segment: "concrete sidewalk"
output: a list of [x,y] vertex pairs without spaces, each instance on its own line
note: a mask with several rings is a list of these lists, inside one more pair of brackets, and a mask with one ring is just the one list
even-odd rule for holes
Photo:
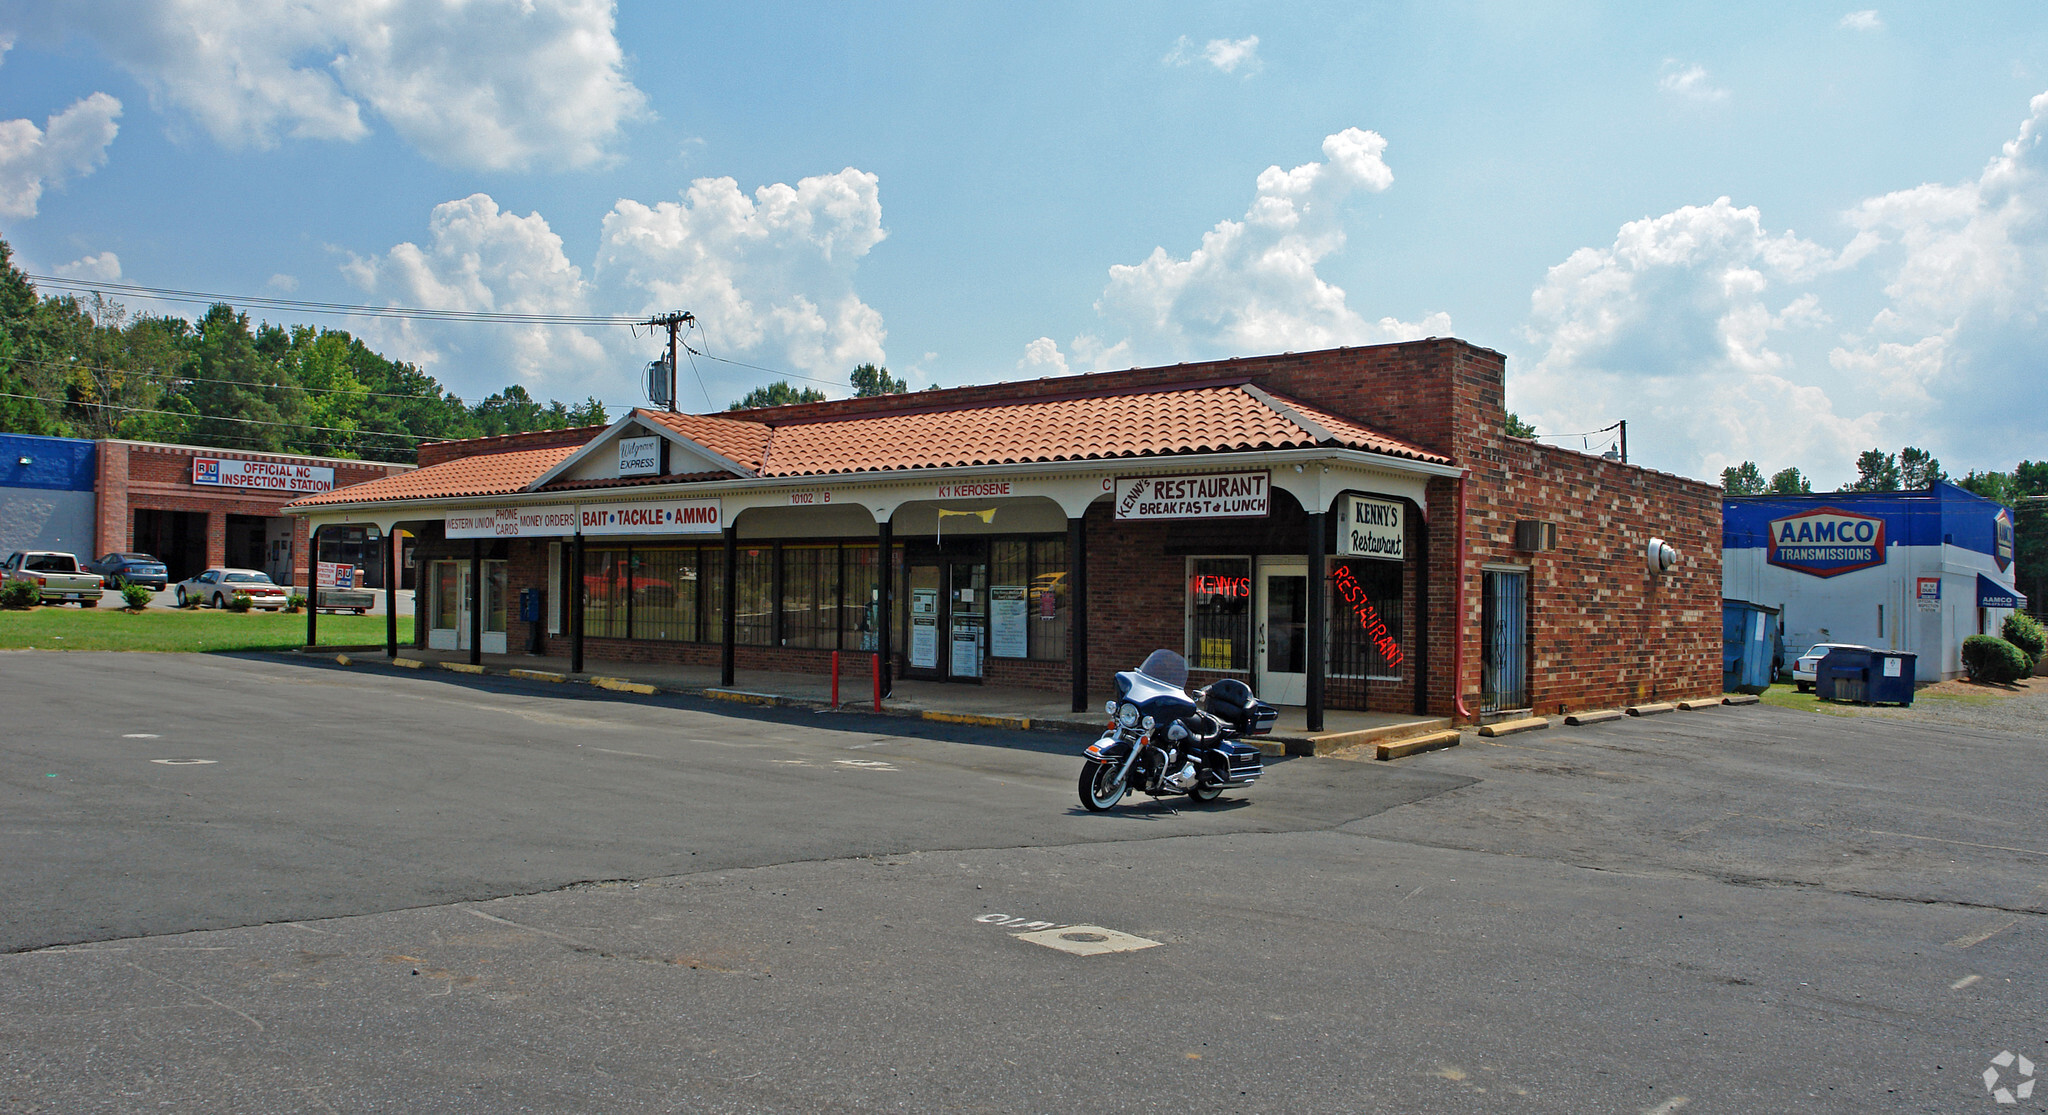
[[[583,673],[572,673],[567,657],[520,654],[483,654],[480,667],[470,665],[468,652],[401,647],[394,662],[380,645],[357,648],[303,648],[297,653],[340,660],[347,664],[389,664],[404,668],[434,668],[555,682],[592,684],[617,691],[649,694],[669,692],[751,704],[832,709],[834,687],[830,675],[737,669],[733,686],[721,686],[717,666],[589,661]],[[1102,707],[1114,695],[1106,691],[1092,697],[1085,712],[1072,712],[1070,697],[1042,690],[898,679],[878,710],[886,714],[1021,730],[1098,731],[1107,723]],[[1451,746],[1457,737],[1449,719],[1402,714],[1337,710],[1326,711],[1324,731],[1309,733],[1303,707],[1285,705],[1272,733],[1251,740],[1270,755],[1313,755],[1366,744],[1396,744],[1431,737],[1441,746]],[[869,655],[849,655],[839,683],[837,707],[850,711],[875,711]]]

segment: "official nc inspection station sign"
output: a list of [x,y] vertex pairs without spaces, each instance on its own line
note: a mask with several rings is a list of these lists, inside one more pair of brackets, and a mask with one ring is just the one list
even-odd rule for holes
[[1770,521],[1767,562],[1824,579],[1886,562],[1885,519],[1826,507]]

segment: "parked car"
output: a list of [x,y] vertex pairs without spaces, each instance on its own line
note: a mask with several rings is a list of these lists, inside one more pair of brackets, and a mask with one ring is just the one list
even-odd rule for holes
[[86,563],[85,568],[101,577],[108,586],[118,589],[128,584],[135,584],[161,592],[168,587],[168,575],[166,565],[153,556],[145,553],[110,553],[93,562]]
[[1815,688],[1819,665],[1829,652],[1838,648],[1858,650],[1868,650],[1872,648],[1856,644],[1823,643],[1814,645],[1794,662],[1792,673],[1797,691],[1806,692]]
[[175,587],[177,604],[182,607],[190,601],[197,601],[202,606],[225,608],[237,593],[245,593],[252,597],[252,607],[276,611],[284,607],[287,597],[286,590],[272,582],[265,572],[249,569],[214,567],[197,576],[178,583]]
[[95,608],[103,595],[103,584],[99,576],[84,569],[73,554],[48,551],[22,551],[13,553],[0,566],[0,580],[21,580],[34,582],[39,587],[41,603],[50,604],[73,602],[84,608]]

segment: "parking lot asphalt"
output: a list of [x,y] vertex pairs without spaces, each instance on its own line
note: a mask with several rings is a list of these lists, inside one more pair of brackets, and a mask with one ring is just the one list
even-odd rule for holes
[[[0,1110],[1093,1110],[1153,1107],[1272,1111],[2040,1111],[2045,1095],[1999,1106],[1981,1074],[2003,1049],[2048,1063],[2041,957],[2048,917],[2047,735],[1734,708],[1481,741],[1391,765],[1294,758],[1221,809],[1138,805],[1092,816],[1075,802],[1076,740],[784,710],[738,710],[472,678],[357,670],[263,657],[156,656],[115,691],[67,698],[62,677],[99,656],[7,655],[1,764]],[[1115,944],[1138,937],[1136,950],[1077,956],[1031,939],[1034,930]]]

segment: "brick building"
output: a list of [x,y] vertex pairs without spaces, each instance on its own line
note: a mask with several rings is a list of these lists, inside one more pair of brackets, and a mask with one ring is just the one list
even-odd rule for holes
[[[1720,687],[1720,490],[1710,485],[1503,435],[1503,356],[1454,339],[1430,340],[702,415],[636,410],[609,426],[422,446],[419,471],[305,497],[290,506],[317,530],[405,530],[417,536],[419,641],[476,655],[528,649],[587,658],[822,672],[832,651],[880,654],[889,675],[1066,690],[1079,710],[1155,647],[1183,651],[1197,682],[1237,675],[1275,703],[1306,706],[1312,727],[1330,707],[1484,717],[1717,693]],[[1675,564],[1655,573],[1645,557],[1655,539],[1676,550]],[[534,589],[537,620],[522,621],[516,601]]]
[[[279,583],[308,585],[307,526],[282,509],[294,499],[412,471],[410,465],[247,452],[121,440],[89,440],[0,434],[0,551],[39,548],[74,552],[86,561],[111,552],[146,551],[165,561],[172,581],[194,576],[212,565],[261,569]],[[336,530],[324,536],[324,560],[364,565],[374,584],[382,586],[379,538],[366,528]]]

